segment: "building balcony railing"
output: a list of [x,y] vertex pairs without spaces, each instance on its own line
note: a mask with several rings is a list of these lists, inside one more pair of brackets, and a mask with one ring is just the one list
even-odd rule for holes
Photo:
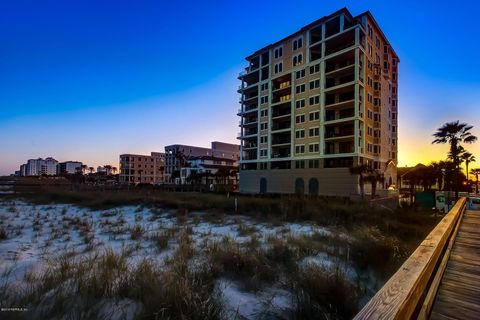
[[271,157],[276,159],[279,158],[287,158],[291,156],[290,153],[272,153],[272,156]]
[[258,110],[258,106],[256,105],[252,105],[254,106],[248,106],[250,107],[245,106],[244,108],[239,108],[238,111],[237,115],[241,115],[253,112],[257,112]]

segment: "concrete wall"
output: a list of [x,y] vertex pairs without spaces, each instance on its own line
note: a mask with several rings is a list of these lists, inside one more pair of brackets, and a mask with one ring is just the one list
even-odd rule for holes
[[245,193],[260,193],[260,178],[266,178],[267,182],[267,193],[295,193],[295,184],[297,178],[302,178],[304,185],[304,194],[309,194],[309,182],[310,178],[314,178],[318,179],[318,195],[328,195],[349,196],[352,194],[358,194],[358,176],[351,175],[348,168],[333,168],[331,169],[301,169],[279,170],[254,170],[250,171],[248,170],[240,172],[240,192]]

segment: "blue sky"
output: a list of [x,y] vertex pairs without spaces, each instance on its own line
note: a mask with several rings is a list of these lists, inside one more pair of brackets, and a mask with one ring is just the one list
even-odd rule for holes
[[[480,7],[477,1],[352,1],[157,1],[16,1],[0,1],[0,174],[10,174],[29,158],[52,156],[61,161],[79,160],[93,166],[118,163],[118,155],[122,153],[147,153],[161,150],[167,144],[184,143],[206,146],[213,140],[235,142],[238,129],[238,100],[236,75],[245,65],[244,56],[297,30],[305,25],[346,5],[354,16],[369,9],[401,58],[399,74],[399,165],[443,158],[444,147],[430,145],[431,135],[443,122],[460,119],[475,126],[474,132],[480,137],[480,61],[477,57],[480,47],[477,17]],[[480,146],[474,145],[468,148],[480,158]]]

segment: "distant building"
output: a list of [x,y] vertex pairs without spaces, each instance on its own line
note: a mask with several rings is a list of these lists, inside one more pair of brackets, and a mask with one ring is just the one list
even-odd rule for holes
[[70,174],[74,174],[80,172],[82,172],[82,167],[83,163],[82,162],[74,161],[68,161],[64,162],[58,163],[57,168],[57,175]]
[[120,167],[119,182],[123,184],[130,184],[145,183],[156,184],[164,182],[165,154],[158,152],[151,152],[151,155],[125,154],[120,155]]
[[185,168],[191,160],[200,159],[203,157],[212,157],[225,160],[232,161],[236,167],[240,156],[239,145],[215,141],[211,143],[211,148],[207,148],[187,145],[174,144],[165,147],[165,181],[169,183],[179,183],[181,180],[181,168]]
[[188,160],[188,164],[180,169],[180,183],[185,184],[201,184],[208,185],[213,184],[236,185],[238,181],[237,177],[238,171],[238,167],[237,160],[226,158],[219,158],[211,156],[201,156],[199,157],[192,157]]
[[44,159],[40,158],[36,159],[31,159],[27,161],[27,164],[21,166],[21,170],[20,171],[24,170],[26,176],[31,176],[52,175],[56,175],[57,171],[57,167],[58,161],[50,157]]
[[241,95],[240,122],[241,159],[240,164],[240,191],[247,193],[293,193],[317,195],[347,195],[359,193],[359,176],[350,174],[349,168],[363,164],[383,174],[388,186],[396,184],[396,178],[398,118],[398,65],[400,61],[393,48],[369,11],[354,17],[344,8],[309,24],[280,40],[256,51],[246,58],[248,65],[239,75],[241,83],[238,91]]
[[116,171],[116,168],[108,165],[106,166],[98,166],[96,172],[99,173],[103,173],[107,175],[110,175]]
[[20,166],[19,175],[22,176],[26,176],[27,174],[27,166],[28,168],[27,164],[23,164]]

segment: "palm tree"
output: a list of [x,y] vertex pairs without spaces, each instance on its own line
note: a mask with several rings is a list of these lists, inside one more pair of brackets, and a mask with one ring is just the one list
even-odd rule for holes
[[374,199],[376,195],[376,191],[378,182],[382,183],[383,184],[385,179],[383,175],[377,170],[371,169],[367,169],[367,174],[365,178],[365,180],[370,182],[371,184],[371,199]]
[[81,167],[82,174],[86,174],[85,173],[88,167],[86,164],[83,164]]
[[468,184],[469,178],[469,170],[468,172],[469,165],[471,162],[475,162],[476,160],[474,155],[467,151],[464,151],[461,156],[461,159],[465,161],[466,168],[467,182]]
[[477,169],[471,169],[470,174],[471,174],[475,175],[476,182],[475,187],[476,185],[476,194],[478,194],[478,177],[480,173],[480,168],[475,168]]
[[109,175],[112,169],[112,166],[110,165],[105,165],[104,168],[106,171],[106,175]]
[[114,166],[111,168],[114,175],[115,173],[116,175],[117,169],[118,171],[117,167]]
[[[461,143],[472,143],[476,141],[477,137],[473,135],[470,131],[473,127],[465,123],[460,123],[457,119],[457,121],[444,124],[443,126],[437,129],[437,131],[432,135],[436,138],[431,142],[434,144],[443,144],[447,143],[450,144],[450,149],[449,156],[452,160],[455,167],[457,170],[459,168],[460,160],[459,156],[462,150]],[[458,200],[459,179],[458,174],[455,174],[455,200]]]
[[366,165],[362,164],[350,168],[349,170],[351,175],[358,175],[359,177],[358,182],[360,190],[361,199],[364,200],[364,189],[365,175],[368,171],[368,167]]
[[94,169],[94,167],[89,167],[88,169],[91,175],[93,173]]

